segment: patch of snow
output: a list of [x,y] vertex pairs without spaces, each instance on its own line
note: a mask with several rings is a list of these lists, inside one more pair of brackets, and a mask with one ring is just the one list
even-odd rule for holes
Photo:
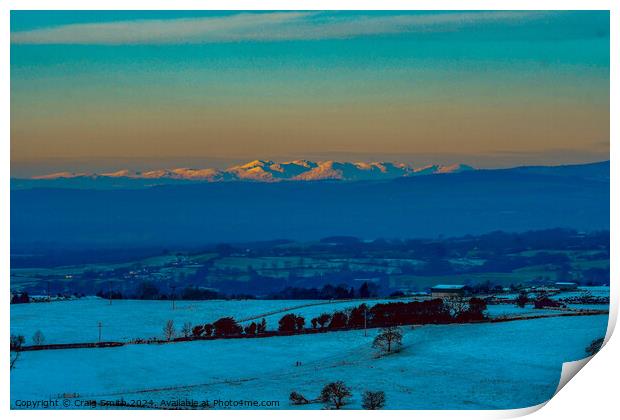
[[258,339],[219,340],[153,345],[130,345],[118,348],[61,350],[24,352],[11,374],[10,399],[46,399],[62,393],[77,393],[82,398],[105,399],[152,399],[156,401],[184,398],[199,400],[278,400],[282,409],[320,409],[322,405],[291,406],[288,402],[289,392],[297,391],[309,398],[316,398],[327,382],[342,380],[351,388],[353,396],[345,408],[360,409],[362,393],[366,390],[385,391],[387,409],[506,409],[527,407],[541,403],[552,397],[558,384],[563,363],[585,357],[585,349],[593,340],[605,335],[608,316],[584,316],[541,319],[491,324],[437,325],[404,328],[403,350],[399,353],[379,357],[371,345],[377,331],[355,331]]
[[315,162],[301,159],[280,163],[269,160],[254,160],[244,164],[232,166],[225,170],[210,168],[198,169],[188,168],[158,169],[139,172],[126,169],[98,174],[94,173],[83,173],[61,172],[31,178],[42,180],[88,177],[96,178],[164,179],[187,180],[215,182],[237,180],[248,180],[266,182],[272,182],[284,180],[302,180],[306,181],[327,180],[344,180],[348,181],[365,180],[392,179],[401,177],[442,173],[453,173],[474,169],[468,165],[458,164],[444,166],[440,165],[430,165],[425,167],[417,168],[405,163],[393,162],[339,162],[331,160]]

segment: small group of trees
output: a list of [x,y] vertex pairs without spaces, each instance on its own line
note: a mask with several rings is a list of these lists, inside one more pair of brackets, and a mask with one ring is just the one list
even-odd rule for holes
[[[173,320],[168,320],[165,324],[163,330],[164,338],[166,341],[170,341],[174,339],[177,335],[176,329]],[[190,322],[185,322],[181,329],[181,334],[185,339],[191,336],[193,331],[192,326]]]
[[219,319],[213,323],[213,332],[214,336],[219,336],[221,337],[226,336],[239,335],[243,333],[243,329],[237,322],[234,318],[230,317],[224,317]]
[[212,336],[213,332],[213,324],[209,323],[202,325],[197,325],[192,328],[192,336],[196,337],[205,336]]
[[191,336],[196,337],[215,337],[236,336],[244,334],[251,336],[265,333],[267,328],[266,320],[263,318],[259,323],[253,322],[243,328],[233,317],[223,317],[212,323],[208,323],[203,325],[197,325],[191,328]]
[[30,302],[30,298],[28,293],[24,291],[25,292],[22,292],[12,293],[10,303],[13,304],[29,303]]
[[[565,307],[565,303],[551,299],[546,292],[541,292],[537,294],[534,298],[530,298],[529,293],[523,290],[519,292],[519,294],[515,300],[515,305],[523,309],[527,303],[533,302],[534,309],[554,308],[558,308]],[[574,302],[577,303],[583,303],[581,302]],[[588,302],[582,302],[585,303],[590,303]]]
[[354,311],[358,310],[357,308],[353,308],[350,312],[337,311],[332,314],[325,313],[315,318],[311,319],[312,328],[317,329],[337,330],[356,326],[350,324],[350,314]]
[[287,314],[282,317],[279,321],[279,325],[278,330],[282,332],[294,332],[303,331],[305,323],[305,318],[291,313],[292,314]]
[[327,325],[331,318],[331,314],[324,313],[319,316],[311,319],[311,322],[312,328],[317,329],[317,328],[324,329]]
[[[339,409],[346,405],[349,399],[352,395],[351,389],[342,381],[336,381],[327,384],[323,387],[318,398],[310,400],[299,393],[294,391],[290,394],[289,399],[292,405],[302,405],[317,402],[322,402],[327,409]],[[385,407],[385,393],[382,391],[364,391],[362,398],[362,408],[369,410],[377,410]]]
[[534,300],[534,309],[554,308],[558,308],[565,307],[566,305],[558,301],[552,299],[545,293],[540,293]]
[[[244,333],[251,335],[257,334],[260,329],[261,332],[266,325],[252,323],[244,329],[237,322],[233,317],[224,317],[219,319],[212,324],[209,323],[192,327],[191,323],[185,322],[180,332],[184,338],[195,337],[210,337],[212,336],[219,337],[239,335]],[[163,328],[165,341],[169,341],[175,338],[176,334],[174,323],[172,320],[168,320]]]
[[519,308],[524,308],[525,306],[529,301],[529,295],[526,291],[522,290],[523,291],[520,291],[518,296],[515,301],[516,306],[521,307]]
[[457,322],[467,322],[485,319],[486,315],[487,304],[484,300],[474,297],[468,299],[460,297],[441,299],[433,299],[425,301],[395,302],[376,304],[368,310],[366,321],[367,327],[381,327],[418,324],[443,324]]
[[485,318],[484,312],[487,308],[486,302],[482,299],[475,297],[468,299],[461,297],[444,298],[444,305],[448,311],[453,320],[460,322],[468,322],[481,320]]
[[[370,328],[429,323],[442,324],[456,322],[467,322],[483,320],[486,316],[487,303],[483,300],[475,297],[468,299],[460,297],[455,298],[435,299],[426,301],[398,302],[379,303],[369,308],[365,303],[345,311],[337,311],[332,314],[324,313],[310,320],[311,328],[317,330],[335,330],[361,328],[366,327]],[[279,321],[279,331],[293,332],[302,331],[305,322],[304,318],[294,314],[286,314]]]

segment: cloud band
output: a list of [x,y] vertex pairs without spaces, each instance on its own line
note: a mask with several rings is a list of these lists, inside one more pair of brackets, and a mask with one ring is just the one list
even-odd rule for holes
[[226,42],[339,39],[373,35],[405,33],[449,31],[464,26],[488,22],[518,21],[542,15],[542,12],[490,12],[468,12],[384,15],[376,14],[363,14],[350,15],[342,13],[300,12],[239,13],[230,16],[172,19],[120,21],[115,22],[71,24],[11,33],[12,44],[61,44],[96,45],[210,43]]

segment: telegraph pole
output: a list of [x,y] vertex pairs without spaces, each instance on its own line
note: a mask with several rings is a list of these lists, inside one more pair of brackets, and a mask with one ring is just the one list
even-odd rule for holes
[[367,334],[367,309],[365,306],[364,311],[364,335],[366,338]]
[[112,282],[108,281],[109,297],[109,305],[112,305],[112,298],[111,283]]
[[101,321],[98,321],[98,341],[100,344],[101,340],[102,323]]
[[171,285],[173,286],[170,286],[172,290],[172,310],[175,310],[175,293],[176,285]]

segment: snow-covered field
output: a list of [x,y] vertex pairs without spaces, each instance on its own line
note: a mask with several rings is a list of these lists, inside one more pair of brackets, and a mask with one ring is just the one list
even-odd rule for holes
[[[540,319],[499,323],[431,326],[404,329],[404,348],[400,353],[379,357],[370,346],[376,331],[352,331],[298,336],[177,343],[157,345],[130,345],[118,348],[61,350],[24,352],[11,374],[11,399],[44,399],[66,393],[79,393],[82,398],[105,399],[153,399],[157,405],[161,400],[189,398],[201,401],[207,399],[278,400],[281,408],[297,408],[288,404],[288,394],[295,389],[309,398],[317,397],[323,385],[331,381],[342,380],[352,388],[353,396],[347,408],[360,408],[361,393],[365,390],[383,390],[386,395],[388,409],[501,409],[525,407],[543,402],[553,395],[559,380],[562,362],[585,358],[585,348],[593,340],[605,335],[608,316],[599,315]],[[74,319],[81,319],[82,313],[74,313]],[[322,408],[318,403],[304,408]]]
[[[177,301],[173,311],[171,301],[116,300],[110,305],[108,300],[95,298],[30,304],[11,305],[11,333],[24,335],[27,344],[32,344],[31,338],[38,329],[44,334],[46,344],[90,342],[98,341],[98,323],[102,322],[102,341],[127,341],[138,338],[162,337],[164,325],[168,319],[173,320],[178,333],[186,321],[195,325],[209,323],[226,316],[233,316],[237,321],[276,311],[284,312],[265,317],[270,329],[277,329],[278,321],[289,308],[311,305],[289,311],[306,317],[306,324],[310,327],[310,319],[324,312],[332,313],[333,311],[359,305],[363,301],[324,301],[242,300]],[[387,300],[366,300],[370,306]]]
[[[265,317],[269,329],[277,329],[278,321],[285,313],[293,312],[306,318],[306,326],[310,327],[310,319],[326,312],[331,313],[353,307],[365,302],[370,306],[389,301],[389,299],[376,299],[348,301],[272,300],[239,300],[177,301],[173,310],[171,301],[116,300],[110,305],[108,300],[95,298],[29,304],[11,305],[11,333],[24,335],[27,345],[32,343],[32,337],[38,329],[44,334],[46,344],[91,342],[98,341],[99,325],[101,321],[101,340],[106,341],[128,341],[139,338],[144,339],[154,337],[163,338],[163,328],[167,320],[173,320],[178,334],[186,321],[194,325],[210,323],[222,317],[232,316],[239,321],[277,311],[277,313]],[[512,304],[488,305],[488,314],[492,317],[523,315],[547,315],[557,313],[553,310],[536,310],[530,304],[523,308],[519,308]],[[573,307],[587,309],[607,309],[607,305],[573,305]]]

